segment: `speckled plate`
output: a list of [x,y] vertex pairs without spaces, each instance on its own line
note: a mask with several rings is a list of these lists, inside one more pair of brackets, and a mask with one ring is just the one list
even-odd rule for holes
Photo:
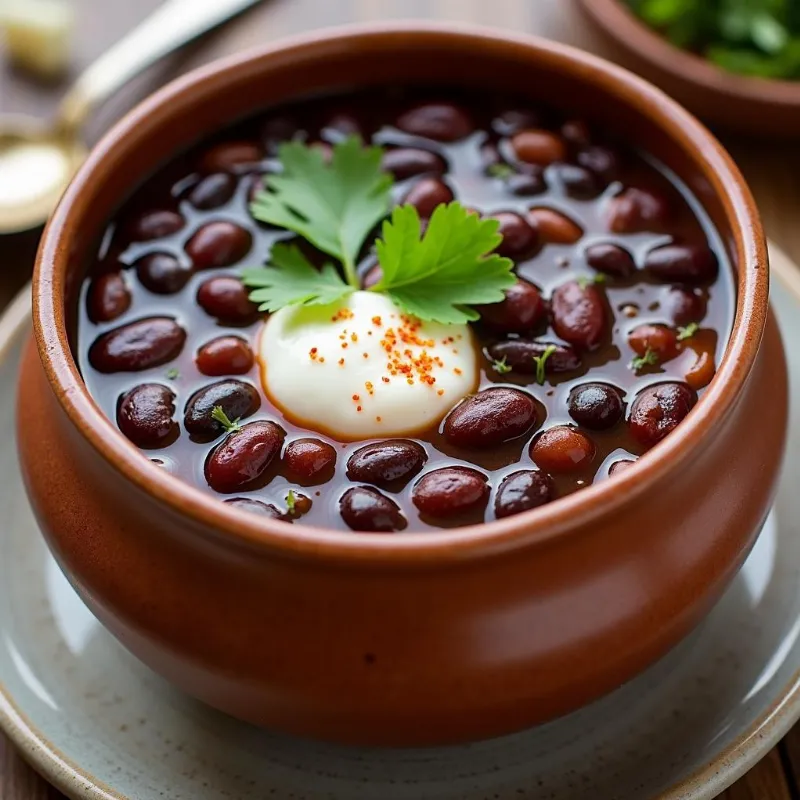
[[[424,750],[374,750],[343,748],[289,738],[237,722],[178,693],[125,652],[84,607],[50,557],[36,527],[21,484],[13,441],[15,380],[21,345],[28,331],[28,297],[20,297],[0,322],[0,476],[0,725],[44,776],[71,798],[258,800],[269,797],[299,800],[545,800],[637,800],[644,798],[695,800],[714,797],[762,757],[800,716],[800,495],[795,488],[800,480],[800,407],[793,408],[788,463],[775,508],[741,573],[700,628],[659,663],[603,700],[552,723],[512,736],[462,747]],[[773,296],[785,338],[800,342],[800,272],[775,250]],[[800,397],[800,354],[792,347],[792,393]]]

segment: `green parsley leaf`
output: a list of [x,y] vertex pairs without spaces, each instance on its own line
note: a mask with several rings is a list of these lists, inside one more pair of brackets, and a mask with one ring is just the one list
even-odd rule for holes
[[287,494],[286,499],[287,509],[289,514],[294,514],[296,506],[296,499],[294,491],[290,489]]
[[221,406],[218,405],[213,407],[211,417],[222,425],[226,433],[230,433],[240,430],[239,419],[231,421]]
[[637,357],[634,358],[631,363],[631,367],[637,372],[646,366],[657,365],[659,362],[658,354],[650,348],[647,348],[643,356]]
[[509,165],[501,162],[501,163],[492,164],[486,170],[488,175],[492,177],[505,180],[515,173],[514,169]]
[[678,328],[677,340],[682,341],[690,338],[694,336],[699,329],[699,325],[695,322],[693,322],[686,326]]
[[178,368],[171,368],[166,371],[165,375],[166,375],[167,379],[172,380],[176,380],[180,375]]
[[273,312],[287,305],[325,305],[336,302],[354,290],[345,282],[332,264],[327,263],[318,271],[296,246],[278,243],[273,246],[270,257],[271,266],[245,270],[241,274],[245,285],[254,289],[249,296],[251,300],[259,305],[259,310]]
[[347,282],[355,289],[359,288],[355,265],[358,254],[366,238],[374,227],[388,212],[392,177],[381,170],[382,150],[377,147],[364,147],[358,137],[352,136],[334,145],[331,161],[328,165],[319,149],[296,142],[283,143],[277,153],[284,171],[265,177],[265,190],[259,193],[249,208],[257,220],[294,231],[318,248],[341,262]]
[[513,367],[507,364],[507,357],[504,356],[501,360],[493,360],[492,365],[493,369],[499,374],[507,374],[513,371]]
[[589,285],[597,285],[604,284],[607,280],[607,276],[602,273],[598,273],[592,276],[581,276],[576,279],[576,281],[583,290]]
[[512,261],[491,252],[501,241],[498,220],[482,219],[457,202],[437,206],[422,237],[420,218],[415,206],[405,205],[395,208],[390,219],[384,222],[381,239],[376,242],[377,255],[382,271],[382,279],[370,290],[388,294],[396,304],[406,312],[421,319],[450,324],[478,320],[479,314],[469,305],[501,302],[504,298],[504,291],[515,283]]
[[551,344],[547,346],[545,350],[541,356],[534,356],[533,359],[536,365],[536,382],[540,385],[544,385],[546,374],[546,363],[552,354],[558,350],[556,346]]

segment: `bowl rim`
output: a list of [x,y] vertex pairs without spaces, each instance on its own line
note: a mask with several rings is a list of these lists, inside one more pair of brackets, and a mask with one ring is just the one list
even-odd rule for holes
[[[711,437],[721,417],[732,409],[754,363],[766,322],[768,307],[768,265],[765,238],[752,196],[732,159],[703,125],[661,91],[630,72],[583,51],[536,37],[464,24],[406,21],[348,25],[299,35],[221,59],[170,82],[131,110],[100,140],[69,185],[46,227],[37,256],[33,280],[33,323],[38,352],[50,386],[68,419],[108,465],[156,500],[197,523],[195,527],[224,542],[276,556],[312,558],[327,562],[392,567],[457,563],[468,559],[500,554],[522,547],[543,545],[631,502],[676,471]],[[682,148],[702,151],[708,183],[722,200],[731,225],[739,270],[737,307],[729,341],[715,377],[688,417],[676,431],[642,457],[635,468],[539,508],[507,518],[445,531],[425,531],[397,536],[336,530],[261,518],[231,506],[155,466],[116,429],[87,392],[68,343],[64,298],[70,236],[80,222],[83,189],[105,170],[114,153],[147,117],[187,93],[218,87],[243,72],[264,72],[274,58],[279,63],[357,51],[356,44],[408,46],[411,41],[430,45],[469,48],[488,57],[531,56],[604,87],[658,123]]]
[[599,27],[620,46],[661,70],[684,81],[731,98],[795,109],[800,105],[800,80],[772,79],[732,73],[714,64],[701,56],[674,45],[639,18],[620,0],[579,0],[580,5]]

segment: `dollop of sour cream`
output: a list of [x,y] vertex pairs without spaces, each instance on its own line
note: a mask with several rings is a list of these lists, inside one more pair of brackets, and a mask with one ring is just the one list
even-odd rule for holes
[[338,303],[326,306],[289,306],[269,316],[260,338],[259,353],[263,386],[268,396],[291,421],[342,440],[414,434],[438,423],[455,404],[477,388],[479,373],[477,350],[469,326],[423,322],[403,314],[387,295],[359,290]]

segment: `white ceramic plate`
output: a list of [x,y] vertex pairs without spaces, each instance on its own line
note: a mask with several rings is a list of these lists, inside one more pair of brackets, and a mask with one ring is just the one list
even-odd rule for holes
[[[788,461],[776,507],[744,568],[700,629],[646,673],[600,701],[572,715],[518,735],[457,748],[397,751],[342,748],[288,738],[239,723],[178,693],[125,652],[84,607],[51,559],[39,534],[22,488],[13,440],[15,387],[21,345],[29,330],[27,298],[20,298],[0,322],[0,506],[0,724],[39,771],[70,798],[253,800],[274,797],[284,800],[615,800],[712,798],[747,770],[776,743],[800,715],[800,492],[795,491],[800,479],[800,412],[794,407]],[[778,251],[773,253],[774,270],[788,277],[773,284],[773,297],[785,338],[800,342],[800,274]],[[793,398],[800,396],[800,354],[790,348]]]

